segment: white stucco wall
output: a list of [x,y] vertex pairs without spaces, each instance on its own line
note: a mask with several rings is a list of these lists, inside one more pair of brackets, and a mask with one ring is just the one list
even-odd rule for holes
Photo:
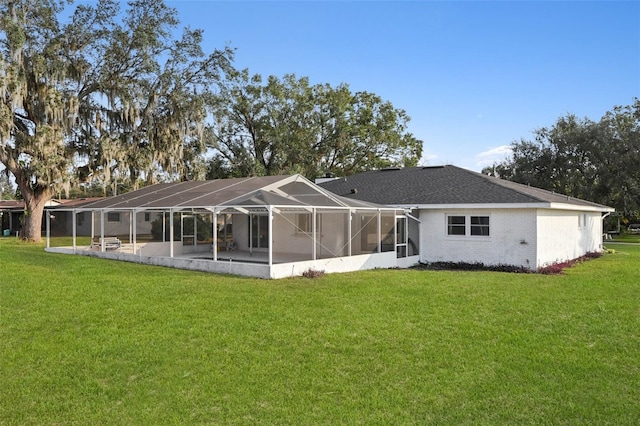
[[[453,262],[482,263],[486,265],[509,265],[535,268],[536,262],[536,226],[535,209],[509,209],[453,210],[420,210],[419,217],[421,221],[420,246],[421,253],[420,258],[421,262]],[[453,236],[447,235],[447,214],[459,216],[490,216],[490,236]]]
[[[481,209],[424,210],[420,210],[421,230],[421,262],[478,262],[487,265],[506,265],[519,266],[533,269],[558,262],[575,259],[587,253],[602,250],[602,221],[600,212],[586,212],[531,208],[533,209]],[[482,216],[490,216],[490,236],[447,236],[447,215]]]
[[537,267],[578,258],[590,252],[600,251],[602,247],[602,221],[600,212],[579,212],[556,210],[538,210],[537,221],[538,236],[537,259]]

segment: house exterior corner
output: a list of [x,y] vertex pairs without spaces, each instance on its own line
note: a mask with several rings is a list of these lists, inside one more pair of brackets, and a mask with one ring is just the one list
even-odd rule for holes
[[579,258],[589,253],[603,251],[602,241],[603,227],[602,217],[600,212],[553,210],[540,209],[537,213],[537,241],[538,239],[536,269],[553,264]]

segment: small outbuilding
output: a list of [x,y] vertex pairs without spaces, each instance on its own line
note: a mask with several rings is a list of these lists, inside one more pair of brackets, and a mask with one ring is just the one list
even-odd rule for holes
[[[299,175],[225,179],[156,184],[129,193],[85,203],[77,206],[47,210],[47,251],[70,253],[180,268],[270,278],[300,275],[307,271],[341,272],[377,268],[406,267],[418,263],[420,238],[417,220],[402,209],[339,196],[318,186]],[[70,221],[72,246],[52,247],[50,237],[51,219],[60,212]]]

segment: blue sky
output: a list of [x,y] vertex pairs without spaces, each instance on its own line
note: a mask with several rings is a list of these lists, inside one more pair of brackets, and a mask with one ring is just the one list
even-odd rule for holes
[[515,140],[532,138],[533,129],[552,125],[556,119],[569,113],[596,120],[615,105],[627,105],[640,95],[640,2],[592,1],[466,1],[259,1],[168,0],[168,4],[178,10],[181,25],[204,29],[205,48],[211,50],[228,44],[236,50],[235,66],[265,76],[292,73],[309,77],[312,83],[348,84],[352,90],[373,92],[410,114],[410,132],[424,142],[423,165],[452,164],[478,171],[504,157],[506,147]]

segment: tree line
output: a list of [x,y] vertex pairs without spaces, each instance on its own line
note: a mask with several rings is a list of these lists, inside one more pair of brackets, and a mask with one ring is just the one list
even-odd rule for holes
[[100,0],[94,4],[78,4],[69,14],[65,10],[66,0],[0,0],[0,160],[6,172],[12,176],[25,203],[24,239],[39,240],[44,204],[56,194],[99,190],[106,195],[158,182],[223,177],[300,173],[311,179],[327,171],[345,175],[376,167],[416,165],[421,155],[422,143],[407,131],[408,114],[372,93],[351,91],[348,85],[311,84],[307,78],[292,75],[265,78],[233,67],[234,50],[227,46],[209,53],[202,50],[203,30],[184,28],[180,36],[177,13],[162,0],[131,0],[123,11],[118,0]]
[[483,170],[487,174],[613,207],[628,220],[640,221],[640,99],[634,98],[630,105],[614,107],[597,122],[570,114],[559,118],[552,126],[540,128],[533,132],[534,139],[522,139],[511,144],[512,153],[507,159]]

